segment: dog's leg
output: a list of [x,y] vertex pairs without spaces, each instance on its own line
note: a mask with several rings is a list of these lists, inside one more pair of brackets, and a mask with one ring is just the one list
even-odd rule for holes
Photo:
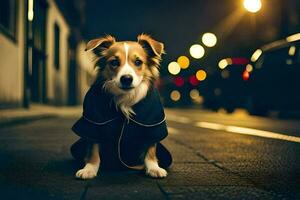
[[148,150],[145,157],[144,161],[146,173],[148,175],[155,178],[163,178],[167,176],[167,171],[164,169],[159,167],[158,162],[158,160],[156,156],[156,145],[152,145]]
[[97,176],[97,174],[100,164],[99,145],[100,144],[94,143],[89,147],[89,152],[86,159],[85,160],[86,165],[81,169],[76,172],[76,177],[82,179],[91,179]]

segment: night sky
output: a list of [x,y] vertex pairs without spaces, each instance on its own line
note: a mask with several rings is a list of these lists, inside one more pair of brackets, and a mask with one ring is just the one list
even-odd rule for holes
[[165,0],[131,1],[113,0],[107,1],[91,0],[87,0],[85,10],[86,19],[84,33],[87,40],[99,37],[105,34],[110,34],[114,36],[119,40],[136,40],[136,36],[141,33],[148,33],[158,40],[164,42],[167,54],[163,59],[166,64],[181,55],[188,55],[189,48],[192,44],[200,42],[201,35],[206,32],[214,32],[218,38],[218,42],[217,46],[211,49],[207,49],[207,53],[204,59],[193,61],[202,65],[203,63],[211,65],[215,65],[218,60],[225,57],[235,57],[248,56],[257,48],[261,45],[280,38],[280,25],[279,4],[280,0],[265,1],[262,10],[256,14],[248,14],[242,7],[242,1],[232,0],[200,0],[178,1]]
[[101,1],[93,0],[88,0],[86,10],[87,17],[86,26],[88,28],[87,33],[87,38],[91,39],[92,38],[98,37],[103,34],[111,34],[115,36],[120,40],[135,40],[137,35],[140,33],[148,33],[159,40],[164,42],[168,53],[173,55],[182,54],[192,43],[197,42],[201,33],[211,31],[221,18],[227,15],[229,9],[219,5],[220,1],[212,1],[212,3],[208,4],[198,0],[184,1],[157,0],[147,1],[129,1],[127,2],[119,0],[106,1],[99,3]]

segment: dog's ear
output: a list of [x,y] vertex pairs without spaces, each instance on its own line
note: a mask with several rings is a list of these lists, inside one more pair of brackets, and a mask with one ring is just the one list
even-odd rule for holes
[[91,50],[97,55],[101,55],[101,52],[104,50],[108,49],[111,45],[115,43],[116,41],[114,37],[110,35],[108,35],[104,37],[91,40],[88,42],[85,50],[87,51],[91,51]]
[[138,36],[138,42],[146,51],[150,57],[161,57],[161,55],[165,53],[164,48],[164,44],[155,40],[150,36],[146,34],[142,34]]

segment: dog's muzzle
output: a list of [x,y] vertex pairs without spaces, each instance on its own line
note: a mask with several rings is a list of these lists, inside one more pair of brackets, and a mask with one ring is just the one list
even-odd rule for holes
[[133,87],[132,85],[133,79],[132,75],[128,75],[130,74],[121,76],[120,81],[122,89],[129,90],[127,89],[132,89]]

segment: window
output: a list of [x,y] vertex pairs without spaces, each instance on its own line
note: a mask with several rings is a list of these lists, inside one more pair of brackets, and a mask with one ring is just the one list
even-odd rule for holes
[[9,37],[14,40],[16,39],[16,16],[17,14],[16,0],[1,0],[0,3],[0,29],[3,33]]
[[55,23],[54,30],[54,52],[55,50],[54,55],[54,64],[56,69],[59,70],[60,66],[60,29],[58,25],[56,24]]

